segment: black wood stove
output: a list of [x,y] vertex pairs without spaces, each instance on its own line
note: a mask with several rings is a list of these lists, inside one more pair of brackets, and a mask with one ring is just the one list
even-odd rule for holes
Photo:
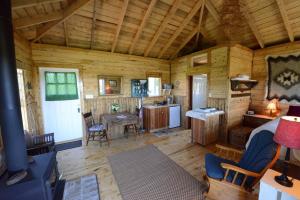
[[16,63],[13,34],[11,11],[11,0],[1,0],[0,13],[0,95],[0,125],[4,148],[5,158],[5,163],[7,167],[7,172],[0,177],[0,200],[53,200],[57,190],[59,181],[56,159],[56,153],[54,152],[38,155],[33,157],[32,162],[28,163],[28,157],[26,151],[25,139],[23,129],[17,77]]

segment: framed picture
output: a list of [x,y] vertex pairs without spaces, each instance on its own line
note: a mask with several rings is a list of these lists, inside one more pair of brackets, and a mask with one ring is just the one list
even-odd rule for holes
[[109,80],[109,83],[110,87],[117,87],[117,81],[115,80]]

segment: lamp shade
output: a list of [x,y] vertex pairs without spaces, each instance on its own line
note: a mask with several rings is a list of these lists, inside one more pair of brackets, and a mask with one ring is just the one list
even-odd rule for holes
[[270,102],[267,107],[268,110],[276,110],[277,108],[276,104],[274,102]]
[[280,119],[278,126],[275,133],[274,140],[277,143],[289,148],[296,149],[300,149],[300,117],[289,116],[285,116]]

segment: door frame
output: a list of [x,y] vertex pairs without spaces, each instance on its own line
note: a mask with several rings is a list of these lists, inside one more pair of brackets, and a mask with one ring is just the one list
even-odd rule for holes
[[[44,132],[39,134],[45,134],[44,118],[43,111],[43,99],[42,88],[41,90],[42,85],[41,72],[44,73],[44,71],[49,70],[53,70],[59,72],[75,72],[77,77],[77,82],[78,94],[80,105],[80,110],[82,115],[84,108],[83,93],[82,76],[82,72],[81,68],[67,67],[45,66],[45,67],[41,65],[37,67],[37,77],[38,91],[36,91],[36,93],[39,99],[40,104],[39,108],[40,112],[40,120],[38,120],[41,125],[40,124],[40,129]],[[83,120],[82,122],[82,136],[81,138],[84,143],[85,137],[85,130]],[[80,138],[68,140],[61,142],[56,142],[56,144],[64,143],[69,142],[76,141]]]

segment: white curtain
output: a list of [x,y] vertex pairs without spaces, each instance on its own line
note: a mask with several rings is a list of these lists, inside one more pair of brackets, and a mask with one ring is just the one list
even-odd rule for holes
[[193,76],[193,85],[192,94],[193,92],[192,99],[192,108],[194,111],[194,109],[207,107],[207,90],[208,92],[207,85],[207,75],[195,75],[197,76]]

